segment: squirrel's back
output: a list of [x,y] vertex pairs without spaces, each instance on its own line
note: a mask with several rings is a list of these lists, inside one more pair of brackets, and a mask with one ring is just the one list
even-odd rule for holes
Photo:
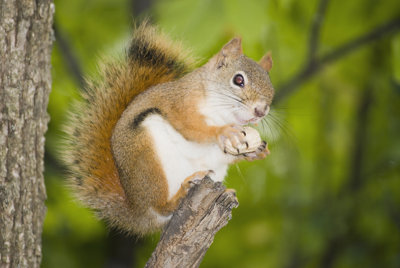
[[[113,158],[110,141],[114,127],[124,111],[134,97],[154,85],[174,80],[182,76],[191,70],[192,61],[179,45],[170,41],[155,28],[143,22],[135,31],[125,59],[116,62],[104,64],[100,69],[100,79],[95,81],[89,81],[86,90],[81,92],[82,100],[77,102],[69,117],[69,121],[66,128],[66,143],[62,152],[64,160],[68,166],[71,173],[70,184],[78,198],[87,206],[97,211],[99,216],[105,219],[112,225],[130,231],[133,221],[141,220],[130,217],[129,209]],[[134,230],[136,234],[145,230]],[[134,224],[135,227],[141,224]]]

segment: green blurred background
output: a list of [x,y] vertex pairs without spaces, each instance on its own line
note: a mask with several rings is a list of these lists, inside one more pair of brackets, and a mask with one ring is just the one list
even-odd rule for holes
[[274,65],[270,75],[277,92],[277,98],[269,122],[260,128],[270,145],[271,154],[266,160],[250,163],[242,163],[231,167],[226,185],[237,190],[240,206],[233,211],[233,219],[216,236],[213,244],[206,254],[201,267],[286,267],[400,267],[400,2],[396,0],[338,0],[334,1],[320,0],[301,1],[289,0],[175,0],[171,1],[93,0],[55,0],[55,45],[53,51],[53,89],[50,97],[49,110],[51,120],[46,138],[46,181],[48,196],[47,204],[48,210],[43,233],[43,267],[143,267],[158,240],[158,234],[141,239],[125,237],[116,231],[109,230],[88,211],[74,201],[65,186],[65,170],[59,160],[58,149],[62,139],[61,128],[71,103],[85,83],[82,77],[95,74],[99,57],[122,56],[132,29],[132,21],[148,16],[174,39],[179,39],[204,61],[219,50],[225,42],[236,35],[242,36],[245,54],[257,60],[268,50],[272,51]]

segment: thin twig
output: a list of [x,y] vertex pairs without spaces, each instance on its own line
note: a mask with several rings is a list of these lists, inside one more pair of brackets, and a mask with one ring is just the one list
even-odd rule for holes
[[324,55],[325,56],[317,57],[312,64],[307,63],[302,69],[287,82],[276,88],[280,89],[275,96],[274,103],[276,104],[298,89],[300,85],[309,79],[319,71],[321,70],[324,65],[334,62],[340,59],[359,48],[383,37],[391,33],[394,33],[400,30],[400,18],[396,18],[388,22],[375,28],[369,32],[354,39],[340,46],[331,52]]
[[352,143],[354,147],[350,161],[351,165],[349,177],[347,181],[347,185],[342,190],[344,191],[343,195],[349,194],[349,192],[353,193],[358,192],[362,185],[363,177],[362,173],[363,169],[363,165],[365,154],[366,145],[368,144],[367,136],[369,119],[369,112],[371,108],[373,100],[372,88],[369,85],[364,91],[361,97],[360,102],[358,106],[355,123],[355,130]]
[[315,61],[318,50],[319,40],[322,24],[324,20],[328,4],[329,4],[329,0],[320,0],[319,3],[317,11],[314,15],[313,24],[312,22],[311,29],[309,43],[309,47],[308,56],[309,64],[311,64]]
[[57,44],[60,50],[62,56],[67,66],[68,70],[71,74],[74,79],[78,84],[80,88],[80,89],[84,89],[86,84],[81,66],[81,65],[75,54],[74,54],[68,39],[64,36],[58,27],[56,23],[54,23],[53,27],[56,40],[56,44]]
[[344,56],[362,46],[370,43],[381,38],[390,33],[394,33],[400,30],[400,16],[384,24],[377,27],[373,30],[345,44],[339,47],[335,50],[331,52],[320,58],[321,64],[326,64],[336,60]]

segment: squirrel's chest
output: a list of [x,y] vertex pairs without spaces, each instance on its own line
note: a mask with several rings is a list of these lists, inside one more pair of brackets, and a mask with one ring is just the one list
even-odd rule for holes
[[231,160],[226,154],[224,154],[217,144],[204,144],[188,141],[178,132],[164,119],[158,115],[151,115],[143,122],[143,126],[145,127],[153,142],[153,149],[156,153],[159,162],[163,170],[169,185],[169,197],[173,196],[178,190],[185,179],[189,176],[198,171],[214,170],[215,174],[212,178],[215,181],[222,181],[225,177],[228,165]]

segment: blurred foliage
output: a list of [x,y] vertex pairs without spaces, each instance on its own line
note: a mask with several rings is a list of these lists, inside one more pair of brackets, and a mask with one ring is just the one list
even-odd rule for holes
[[[208,267],[400,267],[400,33],[395,33],[363,46],[327,65],[312,77],[296,85],[295,92],[276,105],[267,124],[259,126],[270,143],[271,154],[266,160],[233,166],[230,170],[226,185],[237,190],[240,205],[229,224],[218,233],[201,266]],[[73,199],[65,185],[63,168],[58,161],[58,148],[62,140],[61,128],[71,103],[78,95],[81,79],[73,74],[69,61],[76,60],[85,76],[94,73],[99,57],[122,55],[130,34],[132,22],[132,1],[122,0],[55,0],[56,9],[55,20],[58,35],[53,52],[53,89],[50,97],[49,112],[51,116],[46,147],[46,182],[48,194],[48,209],[43,236],[43,267],[103,267],[108,262],[110,234],[103,223],[96,220],[92,212],[80,207]],[[219,50],[233,35],[242,36],[245,54],[258,60],[268,50],[272,51],[274,66],[270,75],[277,90],[303,68],[308,60],[309,38],[319,1],[271,0],[173,0],[155,1],[148,13],[152,19],[174,38],[180,40],[204,61]],[[320,56],[394,18],[400,16],[400,2],[395,0],[340,0],[329,2],[321,27],[316,55]],[[157,236],[151,236],[137,243],[134,253],[136,266],[142,268],[157,242]],[[66,42],[73,55],[66,55],[62,40]]]

